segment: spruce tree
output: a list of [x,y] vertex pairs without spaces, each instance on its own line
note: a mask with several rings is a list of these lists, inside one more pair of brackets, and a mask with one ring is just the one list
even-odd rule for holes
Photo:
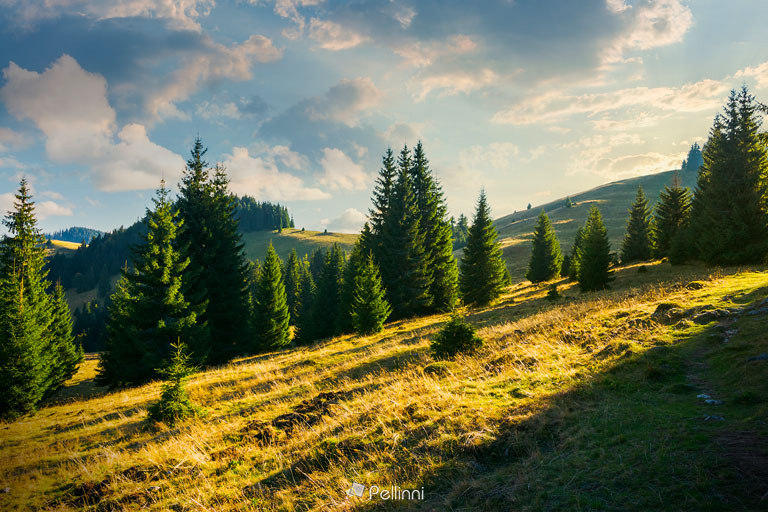
[[356,272],[353,278],[354,285],[351,306],[351,316],[355,331],[360,334],[369,334],[381,331],[384,323],[391,312],[391,307],[387,301],[378,270],[372,255],[368,254],[362,263],[355,267]]
[[290,342],[290,331],[289,326],[290,316],[281,269],[281,263],[270,241],[260,277],[254,302],[254,329],[256,336],[256,344],[254,351],[262,351],[282,347]]
[[[201,306],[191,306],[182,291],[189,261],[180,254],[176,247],[177,234],[180,227],[179,213],[174,210],[166,186],[162,182],[153,201],[153,210],[148,210],[145,218],[146,230],[141,242],[133,251],[133,271],[125,269],[112,300],[109,312],[107,347],[102,355],[98,378],[98,382],[114,387],[145,382],[157,376],[158,369],[169,356],[172,344],[179,339],[205,340],[207,327],[198,317]],[[198,360],[205,356],[200,352],[194,354]],[[197,350],[205,350],[205,346],[197,346]]]
[[316,289],[309,262],[305,257],[300,268],[300,294],[297,311],[297,317],[294,323],[296,327],[294,339],[299,344],[307,343],[312,341],[312,319],[311,315],[313,299],[316,293]]
[[534,232],[532,243],[532,249],[526,278],[533,283],[537,283],[547,281],[555,278],[560,275],[563,258],[554,228],[545,212],[543,210],[539,215]]
[[73,334],[73,325],[71,312],[65,298],[64,290],[59,282],[54,286],[54,293],[52,299],[52,320],[49,333],[52,337],[52,343],[49,353],[55,362],[49,366],[48,391],[51,392],[74,375],[84,356],[82,346],[76,344]]
[[[34,207],[26,179],[22,179],[15,200],[13,210],[8,213],[3,222],[8,232],[0,244],[0,388],[0,417],[10,419],[34,410],[39,401],[63,382],[58,376],[61,367],[55,349],[57,341],[67,343],[66,339],[57,339],[56,325],[54,325],[54,302],[46,290],[48,286],[44,244],[45,240],[37,226]],[[71,338],[71,332],[64,335]]]
[[627,227],[621,250],[621,259],[622,263],[628,263],[638,261],[644,261],[650,259],[651,253],[650,218],[650,214],[648,206],[648,201],[644,194],[642,187],[638,187],[636,197],[629,211],[630,216],[627,222]]
[[369,217],[371,221],[372,244],[375,257],[380,265],[386,257],[383,242],[384,224],[388,218],[390,205],[393,196],[398,174],[394,154],[391,148],[387,148],[385,154],[382,159],[382,166],[375,184],[372,201],[373,203],[373,208],[369,210]]
[[312,301],[309,324],[307,326],[305,341],[313,340],[330,337],[336,333],[336,320],[339,316],[342,276],[345,260],[345,255],[339,245],[335,243],[328,253],[317,283],[316,292]]
[[228,182],[225,170],[220,165],[212,170],[204,159],[206,150],[198,137],[195,142],[183,176],[177,205],[183,225],[177,243],[184,256],[190,260],[188,275],[183,292],[192,304],[205,304],[200,320],[208,325],[208,337],[203,340],[188,339],[195,363],[200,362],[199,355],[206,353],[208,362],[214,364],[221,363],[246,350],[249,338],[248,325],[248,268],[235,214],[235,201],[227,191]]
[[425,256],[424,235],[420,227],[420,215],[413,190],[413,186],[410,173],[411,157],[408,148],[404,147],[398,159],[398,177],[383,225],[381,255],[377,259],[387,292],[387,298],[393,308],[393,316],[399,319],[428,311],[433,302],[430,294],[431,276],[428,270],[428,262]]
[[465,304],[485,305],[496,299],[510,282],[509,275],[502,257],[502,251],[497,239],[497,233],[491,218],[485,191],[482,190],[478,199],[472,225],[469,230],[467,244],[460,265],[460,289],[462,298]]
[[658,258],[669,257],[673,240],[677,234],[678,230],[685,228],[689,223],[691,210],[691,196],[688,188],[682,188],[676,176],[671,187],[666,185],[660,194],[659,200],[655,207],[652,229],[654,242],[653,247],[654,256]]
[[609,269],[611,263],[610,244],[602,217],[598,208],[593,205],[590,210],[588,218],[584,227],[582,244],[578,254],[578,283],[581,291],[592,291],[606,288],[609,282],[613,280],[612,273]]
[[754,98],[744,86],[739,93],[732,91],[723,114],[716,117],[703,153],[704,162],[699,171],[697,186],[693,201],[692,222],[693,235],[701,259],[710,264],[738,264],[762,262],[768,249],[768,212],[766,208],[766,178],[768,174],[768,160],[760,131],[761,121]]
[[152,420],[173,426],[188,418],[200,414],[200,408],[193,404],[186,391],[186,382],[189,376],[197,370],[191,363],[191,358],[185,345],[178,341],[171,345],[171,354],[168,361],[163,363],[163,367],[156,369],[167,381],[162,385],[161,397],[159,401],[149,408],[149,416]]
[[569,263],[567,270],[567,276],[571,279],[575,280],[578,278],[579,258],[584,241],[584,227],[580,226],[577,230],[571,250],[570,254]]
[[342,280],[339,299],[339,307],[338,316],[336,322],[336,333],[347,333],[352,332],[355,328],[352,315],[353,300],[355,289],[355,276],[359,273],[359,269],[365,262],[364,246],[365,242],[365,238],[358,238],[345,264],[342,275]]
[[283,268],[283,275],[284,279],[286,296],[290,314],[291,323],[295,325],[295,322],[298,317],[298,309],[300,297],[300,261],[297,255],[295,248],[293,248]]
[[424,257],[426,262],[427,278],[430,282],[429,293],[431,300],[431,309],[435,311],[447,311],[452,310],[458,297],[458,270],[453,253],[453,246],[451,225],[447,218],[447,207],[441,188],[432,175],[421,141],[419,141],[414,150],[411,171],[416,207],[419,213],[419,228],[423,234]]

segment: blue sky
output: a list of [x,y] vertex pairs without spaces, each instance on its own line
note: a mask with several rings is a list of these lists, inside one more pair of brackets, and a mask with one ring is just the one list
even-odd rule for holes
[[0,0],[0,208],[7,210],[20,175],[31,179],[44,230],[80,225],[104,229],[130,224],[141,216],[161,178],[176,183],[195,136],[202,136],[210,162],[221,162],[229,169],[234,192],[289,205],[299,228],[356,231],[362,224],[383,151],[422,140],[434,171],[444,187],[452,214],[470,213],[480,187],[485,186],[496,217],[616,179],[677,168],[692,142],[704,142],[713,117],[731,89],[746,83],[761,101],[768,99],[768,4],[763,1],[665,0],[539,0],[459,1],[367,0],[344,2],[325,0]]

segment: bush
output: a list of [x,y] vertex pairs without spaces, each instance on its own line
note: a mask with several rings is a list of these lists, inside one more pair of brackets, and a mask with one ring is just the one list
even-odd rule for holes
[[561,298],[561,296],[558,290],[557,284],[553,284],[549,286],[547,295],[546,296],[547,300],[553,301],[557,300]]
[[637,272],[640,273],[647,273],[648,271],[647,267],[644,265],[642,265],[638,267]]
[[433,354],[437,357],[452,357],[459,353],[471,353],[477,350],[483,343],[482,339],[476,335],[475,328],[462,317],[454,314],[451,319],[434,338],[431,343],[431,347]]
[[149,416],[152,420],[165,423],[172,426],[188,418],[199,414],[201,409],[192,403],[186,391],[186,379],[197,369],[190,365],[190,357],[186,352],[184,343],[172,344],[174,351],[171,359],[165,368],[158,370],[168,380],[162,385],[161,400],[149,408]]

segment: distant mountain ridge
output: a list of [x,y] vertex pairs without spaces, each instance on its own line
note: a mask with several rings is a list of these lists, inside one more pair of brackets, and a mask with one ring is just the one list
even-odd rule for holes
[[67,242],[78,243],[84,242],[88,245],[93,238],[103,235],[103,231],[85,227],[75,226],[77,227],[72,227],[49,234],[44,235],[47,240],[58,240]]

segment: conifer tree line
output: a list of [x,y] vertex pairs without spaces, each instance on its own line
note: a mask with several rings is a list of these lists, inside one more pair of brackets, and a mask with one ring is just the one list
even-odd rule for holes
[[34,205],[26,179],[22,179],[17,193],[12,211],[8,212],[3,222],[8,232],[0,242],[0,388],[0,418],[11,419],[34,410],[41,400],[56,391],[74,373],[83,357],[82,348],[76,344],[73,336],[71,315],[60,283],[53,284],[48,278],[45,256],[45,240],[37,226]]
[[[645,261],[651,258],[666,258],[674,265],[697,259],[710,265],[764,263],[768,260],[768,138],[763,130],[760,105],[745,85],[740,91],[732,91],[722,113],[716,116],[703,152],[695,142],[682,165],[681,172],[698,172],[695,192],[683,187],[676,172],[671,185],[664,186],[653,209],[640,186],[629,210],[626,230],[620,252],[621,263]],[[605,288],[611,280],[610,271],[611,260],[610,245],[597,207],[593,205],[586,224],[578,230],[570,252],[563,257],[559,274],[551,270],[560,256],[556,236],[545,213],[541,214],[535,229],[527,278],[533,282],[542,282],[562,276],[577,280],[583,291]]]

